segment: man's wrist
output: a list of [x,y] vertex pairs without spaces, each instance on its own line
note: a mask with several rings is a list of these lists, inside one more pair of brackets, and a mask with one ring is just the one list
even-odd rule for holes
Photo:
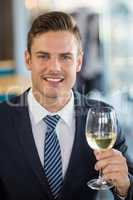
[[125,197],[126,196],[122,196],[118,194],[115,194],[120,198],[118,199],[125,200],[127,196]]
[[114,190],[115,194],[120,198],[118,199],[125,200],[128,194],[128,190],[126,193],[120,193],[117,189],[116,187]]

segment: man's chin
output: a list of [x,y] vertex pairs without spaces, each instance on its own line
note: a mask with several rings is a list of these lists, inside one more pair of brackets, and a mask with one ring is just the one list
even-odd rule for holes
[[52,99],[58,99],[60,96],[56,94],[45,94],[45,96],[44,94],[45,98]]

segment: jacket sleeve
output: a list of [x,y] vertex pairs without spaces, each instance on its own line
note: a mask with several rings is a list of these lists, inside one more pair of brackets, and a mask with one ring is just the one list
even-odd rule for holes
[[[120,127],[118,127],[118,135],[115,146],[113,147],[118,150],[123,154],[127,161],[128,170],[129,174],[130,184],[131,182],[127,197],[125,200],[133,200],[133,161],[130,156],[128,149],[128,147],[126,143],[126,140],[120,129]],[[114,192],[114,199],[116,200],[120,200],[120,199]]]
[[1,179],[0,180],[0,200],[7,200],[7,193],[6,193],[3,185]]

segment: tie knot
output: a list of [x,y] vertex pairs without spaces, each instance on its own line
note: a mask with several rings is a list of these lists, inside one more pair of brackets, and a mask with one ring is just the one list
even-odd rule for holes
[[60,116],[58,115],[54,115],[52,116],[48,115],[43,119],[46,124],[47,124],[47,128],[51,130],[54,130],[55,129],[58,122],[60,118]]

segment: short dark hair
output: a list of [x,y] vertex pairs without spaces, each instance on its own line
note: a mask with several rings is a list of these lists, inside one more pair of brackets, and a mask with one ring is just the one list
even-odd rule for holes
[[31,47],[33,40],[33,38],[40,34],[45,33],[51,31],[68,31],[72,33],[74,33],[73,34],[77,40],[77,42],[80,49],[81,47],[81,37],[79,29],[75,21],[72,16],[64,12],[54,11],[50,11],[52,12],[45,13],[37,17],[33,22],[31,28],[28,33],[27,42],[27,48],[30,54],[31,52]]

